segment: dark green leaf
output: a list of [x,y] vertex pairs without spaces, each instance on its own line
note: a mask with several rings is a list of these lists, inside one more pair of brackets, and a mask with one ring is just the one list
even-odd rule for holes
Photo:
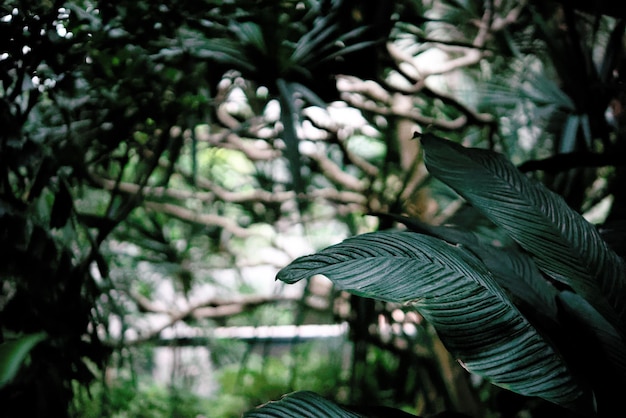
[[339,27],[339,24],[330,24],[329,16],[317,21],[313,29],[299,39],[296,47],[289,60],[293,63],[301,63],[313,54],[316,48],[320,48],[325,43],[329,42],[329,37],[334,34]]
[[28,354],[37,344],[46,338],[46,334],[42,332],[37,333],[28,334],[13,340],[7,340],[0,344],[0,389],[13,380],[17,374],[21,365]]
[[626,346],[618,331],[603,317],[584,299],[575,293],[568,291],[562,291],[558,297],[566,313],[572,317],[576,318],[578,324],[586,328],[588,332],[596,337],[595,345],[597,345],[598,350],[624,378],[626,378]]
[[276,418],[280,417],[299,418],[361,418],[361,415],[343,409],[334,403],[313,392],[307,391],[299,391],[287,395],[278,401],[270,402],[259,407],[244,414],[244,418]]
[[394,215],[382,215],[391,218],[406,225],[412,231],[423,233],[442,239],[452,244],[461,244],[479,258],[490,271],[498,284],[509,291],[515,303],[519,302],[523,304],[525,308],[532,308],[533,313],[540,313],[541,320],[549,319],[553,326],[557,321],[557,312],[556,299],[558,292],[541,274],[531,257],[516,248],[499,248],[481,242],[473,232],[465,231],[459,228],[447,226],[432,226],[418,220]]
[[323,57],[322,61],[329,61],[337,57],[344,56],[354,52],[368,48],[368,47],[376,45],[379,41],[366,41],[344,47],[337,51],[324,57]]
[[542,315],[544,319],[552,320],[553,324],[557,322],[557,308],[555,300],[558,292],[555,287],[543,277],[532,258],[526,253],[512,249],[500,249],[483,245],[471,250],[482,260],[493,275],[498,284],[510,291],[515,300],[519,300],[525,308],[529,308]]
[[[350,52],[349,48],[355,47],[354,50],[362,49],[374,43],[373,41],[363,41],[363,37],[359,38],[370,28],[364,27],[360,27],[338,36],[334,39],[330,39],[323,43],[318,39],[315,40],[315,45],[307,56],[301,58],[301,63],[308,64],[318,61],[324,61],[332,59],[334,56],[345,55]],[[357,39],[357,44],[347,46],[345,43],[352,39]],[[336,52],[331,54],[331,50]]]
[[463,248],[451,245],[432,237],[409,232],[377,232],[354,237],[311,256],[301,257],[279,272],[277,279],[291,283],[319,274],[326,276],[339,288],[361,296],[413,306],[434,326],[448,349],[469,370],[486,378],[496,384],[528,396],[539,396],[561,405],[570,407],[592,408],[583,390],[571,375],[564,361],[517,309],[493,279],[485,266],[474,256]]
[[529,180],[501,155],[487,150],[465,148],[455,143],[427,134],[421,139],[425,152],[425,162],[431,173],[454,189],[494,223],[504,229],[516,242],[533,256],[539,268],[552,278],[568,285],[588,301],[618,330],[625,336],[626,312],[624,297],[626,290],[626,263],[610,249],[594,227],[580,215],[567,206],[564,200],[541,184]]

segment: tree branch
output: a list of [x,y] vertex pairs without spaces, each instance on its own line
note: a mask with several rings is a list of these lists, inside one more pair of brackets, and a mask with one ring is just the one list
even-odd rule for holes
[[405,118],[422,125],[432,125],[442,130],[451,131],[457,130],[462,128],[467,124],[468,119],[465,115],[461,115],[453,120],[442,120],[434,117],[424,116],[416,107],[408,108],[392,108],[388,106],[379,105],[372,101],[367,101],[361,96],[352,92],[348,93],[343,92],[341,96],[342,100],[347,102],[354,107],[384,116],[389,116],[391,115]]
[[379,174],[379,169],[368,161],[355,154],[348,149],[345,142],[340,137],[339,129],[337,125],[329,126],[322,126],[315,120],[311,118],[308,118],[312,125],[321,130],[325,130],[329,133],[327,141],[337,144],[341,149],[345,156],[352,164],[360,169],[370,177],[375,177]]
[[167,203],[160,203],[148,201],[145,201],[144,204],[147,209],[163,213],[165,213],[184,221],[210,226],[218,226],[238,237],[248,237],[254,235],[254,233],[242,227],[236,222],[229,218],[213,214],[199,213],[193,211],[179,206]]
[[265,304],[300,301],[301,297],[291,297],[279,295],[271,296],[247,296],[231,299],[211,298],[201,302],[191,305],[184,309],[180,310],[170,310],[161,306],[145,297],[132,291],[129,295],[141,311],[160,314],[166,314],[170,317],[165,324],[143,333],[137,338],[123,342],[124,346],[129,346],[136,345],[147,342],[157,337],[161,332],[186,318],[192,317],[198,319],[216,319],[225,318],[245,312]]
[[366,190],[366,183],[351,175],[346,172],[322,152],[309,152],[303,151],[302,154],[309,157],[318,164],[323,175],[327,177],[332,182],[353,191],[362,192]]

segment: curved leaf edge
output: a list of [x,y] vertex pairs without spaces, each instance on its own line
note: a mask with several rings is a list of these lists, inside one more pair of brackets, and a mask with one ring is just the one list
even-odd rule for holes
[[[400,418],[420,418],[396,408],[373,406],[343,406],[329,400],[314,392],[303,390],[290,393],[285,395],[279,400],[266,403],[254,409],[244,413],[243,418],[275,418],[279,417],[292,418],[364,418],[373,412],[378,414],[375,416],[392,416]],[[369,413],[366,415],[360,414],[365,411]]]
[[[622,295],[626,295],[626,262],[614,252],[602,238],[596,229],[566,204],[562,197],[547,189],[543,184],[532,182],[522,174],[502,155],[490,150],[475,148],[467,148],[455,142],[427,133],[419,137],[425,152],[426,166],[433,175],[445,183],[466,199],[495,224],[505,229],[508,235],[532,255],[541,271],[556,280],[566,284],[592,304],[621,334],[626,340],[626,300]],[[503,220],[515,208],[509,208],[506,200],[502,200],[500,205],[494,206],[494,197],[484,202],[475,196],[492,193],[492,185],[476,181],[464,188],[467,182],[467,172],[472,168],[483,167],[479,171],[484,175],[499,179],[503,182],[515,181],[511,188],[519,193],[520,198],[524,198],[524,190],[540,194],[550,208],[532,208],[536,213],[542,212],[563,244],[567,244],[577,256],[573,257],[569,252],[564,253],[565,261],[553,256],[547,259],[545,254],[529,245],[528,232],[510,223],[504,225]],[[575,227],[584,232],[586,240],[578,245],[571,241],[567,231]],[[486,160],[497,167],[497,174],[482,165]],[[565,213],[568,222],[560,223],[557,213]],[[571,261],[576,259],[577,266],[572,270]],[[453,178],[457,178],[464,184],[458,184]],[[590,254],[591,249],[598,252]]]
[[[533,386],[533,382],[509,382],[506,375],[509,371],[502,363],[493,365],[488,359],[468,356],[463,350],[462,344],[450,345],[450,338],[443,336],[443,340],[449,350],[467,364],[470,370],[484,377],[493,383],[527,396],[539,396],[570,409],[590,411],[592,408],[588,389],[569,372],[569,368],[555,347],[519,311],[493,279],[489,277],[489,273],[480,260],[461,247],[453,246],[433,237],[412,232],[379,231],[348,238],[341,243],[327,248],[315,254],[298,258],[278,273],[277,279],[291,283],[319,274],[325,275],[339,288],[361,296],[387,301],[411,304],[432,322],[434,317],[423,310],[440,303],[436,295],[427,300],[417,295],[408,296],[404,293],[406,289],[405,285],[399,286],[400,291],[380,293],[386,288],[375,284],[381,280],[371,275],[377,275],[391,281],[388,273],[386,277],[381,274],[380,261],[375,263],[378,269],[370,268],[365,270],[371,284],[363,283],[363,277],[352,277],[360,270],[368,265],[349,265],[349,254],[356,250],[355,256],[375,257],[370,248],[362,248],[364,244],[384,245],[389,247],[382,254],[388,255],[393,252],[402,253],[407,249],[399,248],[399,243],[393,240],[402,237],[419,237],[422,244],[427,242],[434,245],[439,256],[448,250],[462,256],[458,264],[466,264],[458,270],[472,276],[469,270],[481,270],[483,279],[475,280],[475,285],[499,300],[502,306],[511,311],[509,317],[516,317],[525,323],[521,326],[507,327],[515,334],[522,334],[531,338],[537,346],[526,349],[524,353],[530,353],[540,347],[542,367],[546,367],[545,372],[554,378],[557,389],[551,388],[551,384],[543,382],[538,386]],[[410,264],[410,258],[405,255],[391,260],[389,266],[383,265],[383,270],[394,264]],[[469,294],[457,290],[454,296],[461,299]],[[523,368],[533,364],[521,359],[519,363]],[[486,365],[483,370],[476,370],[476,363],[480,369],[481,364]],[[333,276],[333,270],[337,273],[342,277]],[[501,341],[508,337],[498,335]],[[442,330],[434,324],[439,334]],[[518,378],[524,379],[523,375],[518,374]],[[506,353],[495,354],[502,356]]]

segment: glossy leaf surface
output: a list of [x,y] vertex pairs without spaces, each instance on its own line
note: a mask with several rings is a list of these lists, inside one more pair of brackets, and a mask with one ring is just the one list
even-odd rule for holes
[[343,409],[334,403],[329,401],[313,392],[307,391],[301,391],[289,394],[277,401],[267,403],[259,407],[244,414],[244,418],[272,418],[281,417],[304,418],[320,418],[324,417],[333,418],[358,418],[362,416]]
[[351,238],[316,254],[299,258],[278,273],[278,279],[291,284],[319,273],[326,276],[339,288],[361,296],[392,302],[405,303],[414,307],[434,326],[450,352],[469,370],[486,378],[496,384],[525,395],[542,397],[563,406],[574,407],[584,398],[584,389],[577,384],[561,358],[517,309],[494,280],[486,267],[474,255],[460,247],[451,245],[435,238],[410,232],[377,232]]
[[532,181],[520,172],[503,156],[488,150],[465,148],[455,143],[427,134],[421,139],[425,152],[425,161],[430,172],[456,191],[494,223],[505,230],[522,247],[532,255],[540,269],[556,280],[566,284],[584,298],[624,335],[626,319],[626,305],[622,302],[626,289],[626,263],[610,249],[594,227],[566,204],[564,200],[541,184]]

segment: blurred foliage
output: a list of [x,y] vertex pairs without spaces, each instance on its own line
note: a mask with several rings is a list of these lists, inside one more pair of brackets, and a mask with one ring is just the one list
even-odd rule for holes
[[[219,389],[208,398],[193,394],[190,388],[181,383],[168,387],[161,383],[156,383],[146,378],[147,370],[134,377],[126,377],[122,374],[105,386],[100,380],[92,383],[88,389],[75,385],[75,395],[71,408],[72,416],[89,417],[109,416],[114,417],[188,417],[205,416],[213,418],[228,418],[242,415],[246,411],[268,399],[279,397],[290,387],[298,389],[310,388],[327,396],[336,397],[337,388],[342,387],[342,356],[334,356],[332,351],[322,343],[309,343],[297,346],[293,353],[285,353],[279,356],[266,356],[254,353],[248,356],[243,369],[239,358],[231,365],[222,365],[217,373]],[[336,355],[342,351],[342,345],[333,344]],[[297,367],[296,375],[291,367]]]
[[211,411],[208,401],[185,390],[164,387],[154,383],[139,383],[128,380],[119,379],[105,387],[100,381],[91,385],[88,393],[82,388],[78,388],[70,410],[72,415],[78,417],[101,417],[105,416],[119,418],[127,417],[150,418],[170,417],[189,418],[201,416],[213,416],[207,413]]
[[211,415],[217,418],[224,418],[242,415],[246,411],[271,399],[276,399],[283,395],[285,391],[310,389],[329,397],[338,398],[338,393],[344,385],[342,373],[342,345],[330,349],[319,342],[296,347],[292,354],[284,354],[277,357],[271,356],[262,357],[257,354],[251,355],[243,368],[238,363],[220,369],[218,380],[221,388],[210,402]]
[[[110,367],[113,352],[131,360],[142,343],[173,344],[163,336],[181,325],[197,326],[205,335],[220,325],[350,322],[353,348],[346,398],[354,404],[379,394],[427,413],[460,403],[452,387],[474,388],[468,378],[449,368],[450,359],[432,354],[437,340],[428,333],[418,360],[406,334],[385,342],[380,330],[397,322],[390,315],[398,308],[347,297],[326,286],[305,285],[303,298],[285,293],[271,283],[274,272],[295,257],[333,243],[346,236],[390,226],[394,221],[363,216],[375,212],[403,213],[436,224],[449,221],[473,226],[488,239],[501,239],[451,192],[426,174],[414,132],[428,130],[460,142],[502,151],[523,169],[561,193],[576,210],[585,212],[603,202],[611,203],[601,216],[616,221],[623,219],[623,146],[624,126],[623,13],[611,5],[556,2],[422,1],[374,2],[351,0],[283,1],[160,1],[114,2],[94,0],[58,1],[8,0],[0,6],[0,339],[43,332],[48,336],[28,352],[17,375],[0,392],[6,416],[64,416],[77,385],[86,387]],[[367,388],[368,358],[375,349],[399,361],[399,388]]]

